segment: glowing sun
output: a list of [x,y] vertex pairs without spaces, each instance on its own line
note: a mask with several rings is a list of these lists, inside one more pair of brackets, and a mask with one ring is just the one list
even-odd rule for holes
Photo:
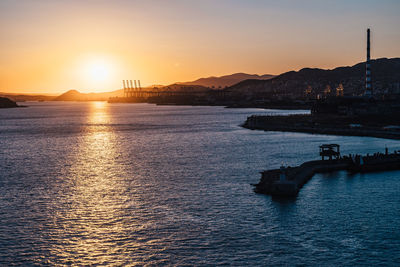
[[109,80],[112,73],[112,67],[110,63],[105,61],[106,60],[96,60],[87,63],[84,68],[85,70],[85,75],[90,82],[96,83],[101,82],[105,82]]
[[112,90],[119,85],[119,81],[117,78],[120,74],[123,69],[118,59],[111,55],[95,54],[91,54],[87,55],[81,55],[78,57],[74,66],[73,71],[80,81],[80,85],[76,87],[81,89],[84,92],[104,92]]

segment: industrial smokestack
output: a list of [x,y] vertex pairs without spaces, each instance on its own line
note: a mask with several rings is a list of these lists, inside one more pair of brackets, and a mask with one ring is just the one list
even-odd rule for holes
[[133,84],[131,79],[130,82],[130,88],[133,89]]
[[135,88],[136,90],[137,88],[137,84],[136,80],[134,80]]
[[371,76],[370,56],[370,30],[368,27],[367,32],[367,50],[366,69],[366,81],[365,94],[366,96],[370,96],[372,95]]
[[140,80],[138,80],[138,84],[139,90],[141,89]]
[[124,81],[123,79],[123,89],[126,89],[125,79]]

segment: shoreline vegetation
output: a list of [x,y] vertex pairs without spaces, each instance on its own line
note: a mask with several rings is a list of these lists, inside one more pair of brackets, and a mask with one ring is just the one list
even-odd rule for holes
[[253,130],[275,131],[290,132],[298,132],[316,134],[336,135],[345,136],[352,136],[371,137],[400,140],[400,126],[399,119],[394,116],[381,116],[377,115],[373,116],[364,116],[352,117],[332,115],[331,116],[325,115],[321,116],[315,115],[303,115],[273,116],[253,115],[247,118],[242,127]]

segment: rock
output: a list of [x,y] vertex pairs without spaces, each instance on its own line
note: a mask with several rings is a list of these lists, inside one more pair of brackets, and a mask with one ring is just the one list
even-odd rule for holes
[[18,107],[18,105],[13,101],[9,99],[4,97],[0,97],[0,108],[11,108]]

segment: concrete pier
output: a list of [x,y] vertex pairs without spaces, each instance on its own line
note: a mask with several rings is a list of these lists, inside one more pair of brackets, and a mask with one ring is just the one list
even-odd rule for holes
[[[317,173],[325,173],[345,170],[354,173],[360,173],[394,170],[400,170],[400,154],[396,151],[393,153],[376,153],[372,155],[367,155],[363,156],[359,155],[354,155],[344,156],[334,160],[319,160],[306,162],[297,167],[287,167],[278,169],[268,170],[261,172],[261,178],[258,184],[255,185],[254,192],[259,193],[284,197],[293,197],[297,195],[302,187]],[[281,179],[283,171],[285,176],[284,180]]]

